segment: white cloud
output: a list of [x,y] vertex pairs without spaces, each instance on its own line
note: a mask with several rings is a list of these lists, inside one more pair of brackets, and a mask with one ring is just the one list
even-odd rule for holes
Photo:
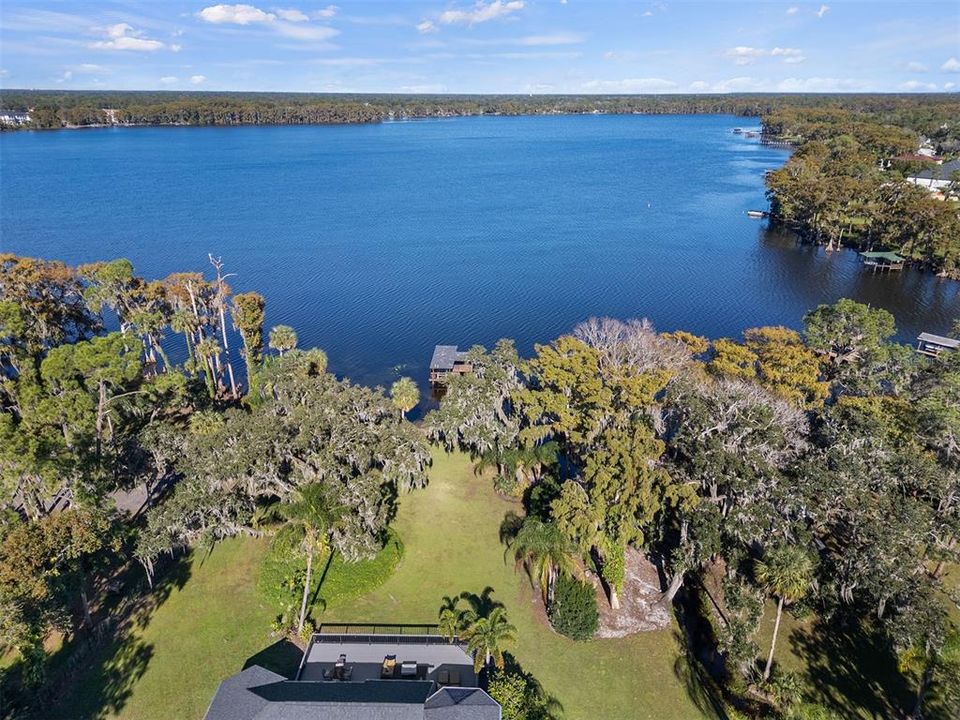
[[[257,25],[268,28],[285,37],[302,41],[324,41],[339,34],[339,30],[323,25],[312,25],[308,23],[309,17],[298,9],[277,9],[272,13],[248,4],[220,4],[204,8],[196,15],[206,22],[214,24],[229,24],[245,26]],[[320,18],[329,18],[336,14],[337,8],[332,5],[314,14]]]
[[799,12],[799,7],[795,6],[790,6],[785,12],[789,15],[793,15]]
[[220,4],[203,8],[197,15],[204,21],[215,24],[230,24],[247,25],[257,23],[268,23],[276,20],[276,15],[247,4]]
[[710,89],[710,85],[705,81],[695,81],[690,84],[689,89],[695,92],[701,92],[706,91]]
[[944,62],[940,69],[946,72],[960,72],[960,62],[954,57],[952,57],[945,62]]
[[828,11],[829,13],[830,7],[824,4],[822,4],[816,14],[818,18],[823,18]]
[[203,75],[194,75],[189,78],[189,82],[194,85],[199,85],[205,82],[207,78]]
[[862,91],[867,89],[861,81],[849,78],[834,78],[812,77],[810,78],[788,78],[779,82],[773,89],[782,92],[843,92]]
[[108,39],[92,43],[87,46],[96,49],[138,51],[151,52],[166,49],[176,52],[180,50],[181,46],[174,44],[168,45],[162,42],[144,37],[144,33],[135,29],[127,23],[117,23],[104,29],[103,33]]
[[642,13],[642,17],[651,17],[654,15],[653,11],[649,10],[646,11]]
[[620,80],[593,80],[582,83],[583,89],[615,93],[654,93],[671,91],[678,86],[675,82],[660,78],[628,78]]
[[[948,82],[943,85],[944,90],[952,90],[955,86],[956,88],[956,83],[952,82]],[[0,71],[0,75],[2,75],[2,71]]]
[[339,30],[325,26],[314,26],[297,24],[279,23],[272,25],[274,30],[285,37],[305,41],[320,41],[327,40],[339,34]]
[[783,62],[793,64],[802,62],[806,59],[801,50],[794,48],[783,48],[777,47],[770,49],[749,47],[747,46],[739,46],[729,49],[725,52],[725,56],[733,58],[737,65],[746,65],[753,64],[758,58],[771,57],[779,57],[783,59]]
[[906,69],[911,72],[924,73],[928,71],[928,67],[922,63],[916,61],[907,63]]
[[276,9],[275,11],[277,16],[281,19],[290,22],[305,22],[309,20],[308,15],[297,9]]
[[[558,33],[551,35],[535,35],[522,37],[516,40],[516,44],[524,46],[546,46],[579,44],[585,41],[583,37],[574,33]],[[506,44],[514,44],[512,41]]]
[[494,0],[488,3],[478,0],[472,9],[465,10],[459,9],[452,9],[444,11],[439,15],[438,20],[440,24],[461,24],[472,25],[490,21],[499,18],[507,16],[524,8],[524,0]]
[[334,17],[339,11],[339,7],[331,4],[324,8],[314,12],[313,17],[320,19],[329,19]]
[[438,31],[437,26],[433,22],[429,20],[425,20],[417,25],[416,27],[419,32],[423,34],[433,33]]
[[903,83],[901,89],[909,91],[933,91],[937,90],[937,85],[933,83],[922,82],[915,80],[914,80]]
[[161,77],[159,81],[161,84],[168,85],[176,84],[178,82],[178,78],[174,76],[165,76]]
[[754,78],[741,76],[733,78],[717,83],[713,87],[713,91],[722,93],[735,92],[739,92],[762,91],[765,87],[764,83]]
[[56,82],[61,83],[66,82],[72,80],[73,76],[73,72],[69,70],[65,70],[62,75]]

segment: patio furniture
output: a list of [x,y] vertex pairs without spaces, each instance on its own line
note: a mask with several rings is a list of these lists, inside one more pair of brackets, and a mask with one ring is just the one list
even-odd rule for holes
[[323,671],[323,680],[333,680],[336,675],[336,668],[331,668]]
[[393,678],[396,666],[396,655],[387,655],[384,659],[381,671],[381,678]]
[[336,665],[337,667],[341,667],[345,664],[346,660],[346,654],[341,653],[343,654],[340,654],[338,660],[336,661]]
[[453,686],[459,686],[461,683],[461,677],[459,671],[450,671],[450,680],[449,684]]
[[444,669],[438,672],[437,681],[439,685],[445,685],[449,684],[450,679],[449,675],[449,671]]
[[341,674],[341,679],[345,681],[352,680],[353,666],[349,666],[342,669]]
[[417,673],[417,663],[414,661],[404,661],[401,666],[400,673],[401,677],[415,677]]

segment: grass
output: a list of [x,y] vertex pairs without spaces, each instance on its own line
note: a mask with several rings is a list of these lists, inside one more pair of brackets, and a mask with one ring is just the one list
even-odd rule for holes
[[[325,610],[339,607],[351,600],[373,590],[387,580],[394,572],[403,555],[403,544],[395,532],[391,531],[383,549],[371,560],[348,563],[338,554],[325,553],[315,559],[310,601],[314,618]],[[260,569],[258,587],[263,596],[279,611],[292,608],[294,613],[298,612],[301,599],[302,579],[306,564],[305,556],[296,549],[294,534],[281,531],[273,540]]]
[[508,511],[519,511],[519,506],[496,496],[489,480],[476,478],[466,456],[436,452],[428,488],[403,497],[394,527],[405,543],[405,554],[395,573],[378,589],[341,608],[331,609],[318,619],[331,622],[435,623],[442,597],[467,591],[479,594],[487,585],[494,589],[493,597],[506,605],[509,619],[517,628],[518,641],[509,649],[526,671],[532,672],[547,692],[559,701],[567,718],[654,718],[668,720],[702,717],[673,671],[679,650],[672,630],[645,633],[621,640],[596,640],[578,643],[552,632],[526,576],[514,571],[512,560],[505,562],[504,549],[499,540],[500,524]]
[[[864,625],[831,625],[812,613],[800,620],[785,610],[782,618],[774,664],[781,670],[796,673],[802,678],[809,698],[845,718],[900,717],[903,709],[913,707],[913,690],[898,670],[896,659],[886,637]],[[764,661],[769,650],[776,613],[776,604],[771,600],[766,603],[764,615],[756,638]]]
[[257,594],[255,578],[268,546],[266,541],[237,537],[219,544],[209,554],[196,552],[163,576],[166,583],[152,605],[135,614],[133,623],[116,641],[105,646],[86,663],[87,670],[79,673],[55,708],[43,708],[44,718],[84,718],[121,717],[142,720],[202,717],[220,680],[240,670],[247,659],[268,645],[273,608]]

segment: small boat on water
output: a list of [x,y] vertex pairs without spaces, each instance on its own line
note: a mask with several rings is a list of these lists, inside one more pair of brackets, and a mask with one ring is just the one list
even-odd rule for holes
[[768,213],[763,211],[750,210],[746,212],[746,215],[751,218],[762,218],[767,217]]
[[733,129],[733,134],[741,134],[744,132],[743,129],[738,127]]

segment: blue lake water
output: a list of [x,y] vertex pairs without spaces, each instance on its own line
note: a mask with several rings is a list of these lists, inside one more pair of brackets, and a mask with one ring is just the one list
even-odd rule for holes
[[799,327],[807,309],[846,296],[889,309],[897,318],[900,340],[911,341],[920,330],[945,333],[960,314],[960,284],[913,271],[877,276],[861,269],[854,254],[797,246],[791,236],[768,232],[766,222],[746,218],[746,209],[765,209],[763,171],[783,164],[787,153],[730,133],[733,127],[757,122],[726,116],[553,116],[451,119],[361,126],[108,129],[0,134],[0,250],[78,263],[124,256],[148,278],[186,270],[210,271],[207,252],[223,256],[235,291],[258,290],[267,297],[267,323],[294,325],[302,346],[323,346],[335,371],[364,383],[386,383],[406,373],[425,384],[426,368],[434,344],[491,344],[499,337],[515,337],[522,352],[562,334],[589,316],[649,317],[661,331],[681,328],[712,337],[740,335],[742,329],[767,323]]

